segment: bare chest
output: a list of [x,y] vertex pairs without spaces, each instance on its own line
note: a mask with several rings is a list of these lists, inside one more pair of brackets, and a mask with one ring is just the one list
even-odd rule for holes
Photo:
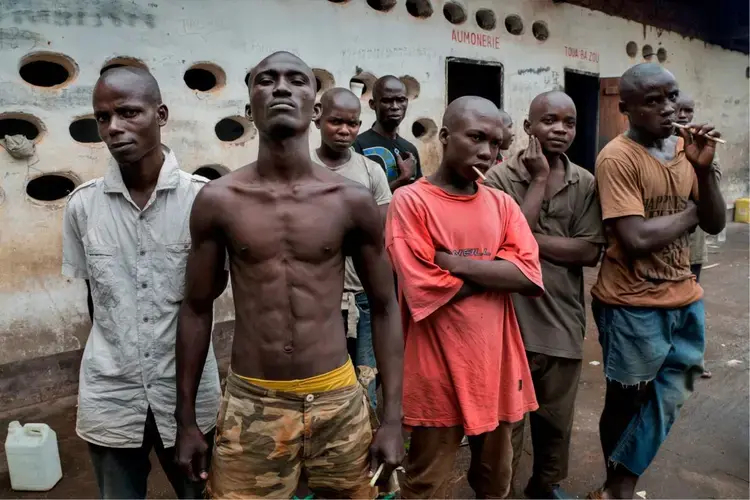
[[244,196],[233,204],[227,219],[228,250],[234,260],[250,265],[270,261],[320,263],[341,257],[345,239],[351,225],[344,201],[339,192],[333,191],[269,193]]

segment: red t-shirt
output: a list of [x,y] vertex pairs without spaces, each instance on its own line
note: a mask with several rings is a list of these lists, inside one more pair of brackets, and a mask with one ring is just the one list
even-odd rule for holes
[[494,430],[500,421],[514,422],[522,419],[525,413],[538,408],[520,331],[509,293],[482,292],[447,305],[464,282],[433,263],[436,249],[449,250],[455,255],[484,260],[503,259],[514,264],[534,283],[543,288],[537,244],[518,205],[506,193],[479,185],[475,195],[452,195],[433,185],[424,178],[395,192],[389,209],[386,230],[386,247],[398,277],[399,296],[405,340],[403,408],[405,425],[430,427],[463,426],[467,435],[476,435]]

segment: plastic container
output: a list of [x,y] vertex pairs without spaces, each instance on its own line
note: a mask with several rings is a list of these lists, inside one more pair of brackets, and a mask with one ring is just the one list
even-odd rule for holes
[[750,223],[750,198],[740,198],[735,201],[734,221],[744,223]]
[[47,424],[32,423],[22,426],[18,421],[14,421],[9,424],[5,447],[11,485],[11,489],[19,491],[47,491],[53,488],[62,477],[62,473],[56,434]]

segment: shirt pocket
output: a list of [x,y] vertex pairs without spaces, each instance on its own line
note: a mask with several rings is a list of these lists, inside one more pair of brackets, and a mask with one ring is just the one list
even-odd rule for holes
[[163,261],[162,269],[156,271],[162,276],[160,289],[164,291],[166,299],[170,302],[177,303],[182,301],[184,297],[186,268],[187,260],[191,246],[190,242],[179,242],[181,243],[168,244],[164,246]]
[[106,317],[111,318],[111,309],[116,308],[120,303],[119,290],[123,290],[124,284],[117,285],[117,267],[116,259],[118,250],[116,246],[104,245],[90,245],[86,250],[89,279],[94,307],[95,320],[104,321]]

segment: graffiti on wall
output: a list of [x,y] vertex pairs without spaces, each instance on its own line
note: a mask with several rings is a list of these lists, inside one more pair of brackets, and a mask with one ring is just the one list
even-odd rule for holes
[[564,48],[566,57],[577,59],[594,63],[599,63],[599,53],[595,51],[591,51],[586,49],[577,48],[565,46]]
[[496,49],[500,49],[500,39],[498,36],[494,36],[478,33],[453,29],[451,38],[453,42],[466,44],[479,47],[484,47]]
[[14,0],[0,0],[0,23],[8,23],[19,26],[51,25],[65,27],[71,26],[86,27],[139,27],[156,28],[155,15],[147,10],[132,3],[119,0],[108,0],[72,1]]

